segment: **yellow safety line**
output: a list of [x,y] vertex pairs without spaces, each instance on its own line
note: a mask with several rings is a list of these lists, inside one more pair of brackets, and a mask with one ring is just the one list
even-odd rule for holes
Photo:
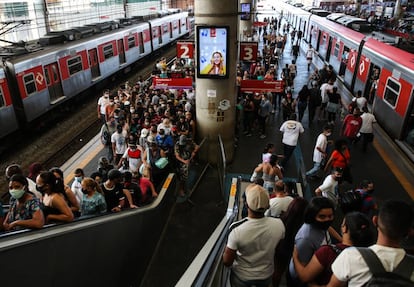
[[[98,146],[98,147],[87,154],[89,155],[85,157],[76,168],[80,168],[84,169],[85,168],[87,164],[91,162],[93,158],[95,158],[98,153],[103,149],[102,146]],[[74,176],[74,170],[70,171],[69,175],[66,176],[65,180],[65,184],[68,184],[73,180]]]
[[400,170],[391,158],[385,151],[378,143],[375,139],[373,145],[384,161],[401,184],[412,199],[414,199],[414,186]]

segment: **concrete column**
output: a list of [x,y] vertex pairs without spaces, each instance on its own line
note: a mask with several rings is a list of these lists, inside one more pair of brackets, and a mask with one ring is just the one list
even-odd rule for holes
[[[238,1],[212,0],[195,0],[194,6],[196,27],[205,25],[224,26],[229,26],[229,39],[227,55],[228,55],[228,61],[225,65],[228,78],[216,79],[196,78],[196,113],[197,131],[199,139],[207,138],[207,142],[200,152],[200,156],[212,164],[217,164],[219,148],[218,150],[217,139],[220,133],[225,147],[227,162],[232,161],[234,154],[234,143],[236,120],[235,118],[237,94],[236,85],[236,62],[238,58],[238,44],[237,40],[238,34]],[[220,109],[219,106],[225,99],[229,105],[229,109]],[[206,56],[206,60],[210,61],[211,56]],[[196,36],[196,46],[197,44],[197,34]]]
[[248,35],[250,36],[250,40],[252,38],[253,34],[253,23],[255,15],[254,14],[255,8],[251,5],[253,5],[252,0],[240,0],[240,5],[245,3],[249,3],[251,6],[251,15],[250,20],[240,20],[240,25],[239,32],[240,38],[239,36],[240,41],[247,41],[248,39]]

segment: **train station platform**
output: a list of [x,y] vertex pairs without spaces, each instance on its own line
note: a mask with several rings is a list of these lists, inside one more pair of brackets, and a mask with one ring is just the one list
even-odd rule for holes
[[[203,179],[188,201],[175,204],[143,282],[143,286],[173,286],[184,272],[210,235],[224,213],[226,200],[218,187],[220,183],[217,169],[213,167],[208,167]],[[364,153],[358,144],[351,149],[352,174],[354,179],[353,187],[366,178],[373,180],[375,185],[375,196],[379,202],[392,198],[410,201],[414,196],[414,188],[413,165],[379,127],[376,127],[373,145]],[[249,178],[253,170],[261,161],[262,151],[267,143],[273,143],[276,148],[276,153],[283,154],[281,139],[283,135],[278,131],[283,121],[281,107],[276,107],[275,112],[269,119],[267,126],[267,137],[263,140],[258,132],[249,137],[239,132],[235,142],[236,150],[234,160],[227,166],[226,173],[244,178]],[[326,122],[315,120],[310,127],[307,112],[302,121],[305,131],[300,137],[298,146],[285,171],[284,176],[301,184],[304,197],[310,199],[315,189],[321,184],[326,174],[322,173],[320,179],[308,181],[305,176],[305,171],[312,167],[312,154],[316,139]],[[88,150],[74,157],[74,161],[64,167],[66,180],[70,182],[73,178],[73,170],[78,167],[84,168],[87,175],[96,170],[99,157],[106,155],[106,151],[101,147],[98,136],[89,145]],[[304,54],[308,47],[307,43],[302,40],[300,54],[296,61],[297,67],[297,74],[294,81],[294,92],[292,96],[296,97],[302,86],[308,83],[310,74],[313,70],[307,71],[307,64]],[[281,68],[292,61],[290,39],[279,62],[278,76],[281,72]],[[339,117],[335,123],[335,129],[330,139],[333,140],[338,137],[341,124]],[[312,65],[320,68],[324,64],[316,58]],[[349,99],[349,92],[342,90],[342,94]],[[338,78],[337,83],[341,90],[343,86]]]
[[[132,258],[137,261],[127,263],[137,265],[127,270],[138,270],[143,279],[139,286],[174,286],[213,232],[215,228],[226,212],[227,198],[220,188],[220,172],[217,168],[198,161],[196,168],[199,174],[206,167],[204,175],[187,201],[177,202],[174,189],[169,191],[172,200],[168,214],[164,214],[166,223],[157,234],[157,238],[150,237],[154,242],[140,241],[136,244],[142,244],[139,248],[144,254],[148,245],[155,250],[147,266],[143,266],[138,251]],[[414,169],[412,164],[380,128],[376,126],[374,142],[364,154],[359,144],[352,146],[351,153],[353,184],[345,188],[354,187],[364,179],[372,179],[375,185],[375,196],[379,202],[388,199],[399,199],[410,201],[414,198]],[[267,137],[262,139],[257,131],[248,137],[239,131],[235,140],[235,153],[234,160],[228,163],[224,172],[230,177],[249,178],[256,166],[261,163],[262,151],[267,143],[274,143],[277,154],[283,154],[281,141],[282,135],[279,130],[283,122],[281,107],[276,107],[267,124]],[[307,111],[302,121],[305,131],[300,137],[298,145],[284,172],[285,177],[301,184],[303,196],[308,199],[312,197],[314,191],[323,180],[325,174],[321,174],[320,179],[308,181],[304,173],[312,167],[312,154],[316,139],[326,122],[315,120],[310,126]],[[63,166],[66,181],[69,185],[73,181],[74,169],[83,168],[87,177],[97,169],[99,157],[106,155],[106,151],[100,142],[100,136],[98,135]],[[307,72],[307,63],[304,55],[308,45],[302,40],[300,54],[297,60],[297,73],[294,83],[294,98],[303,85],[307,84],[311,71]],[[147,237],[152,230],[150,223],[144,224],[141,217],[134,217],[134,221],[130,220],[126,223],[129,229],[140,228],[137,236]],[[280,76],[281,68],[292,62],[290,38],[280,60],[278,73]],[[84,234],[80,231],[72,236],[77,236],[76,242],[87,241],[95,235],[90,231]],[[341,123],[339,117],[336,122],[334,131],[330,139],[335,140],[339,135]],[[117,232],[122,228],[123,222],[119,220],[108,220]],[[107,249],[116,249],[121,247],[100,244],[98,237],[96,248]],[[158,224],[157,214],[144,218]],[[135,245],[126,239],[122,238],[122,246]],[[320,67],[323,63],[316,58],[313,65]],[[75,223],[69,225],[64,234],[69,233]],[[105,232],[110,233],[110,230],[101,230],[99,235],[104,236]],[[84,224],[85,228],[93,228],[94,224]],[[75,237],[71,237],[65,241],[70,246],[70,239],[75,241]],[[90,257],[99,250],[89,250]],[[116,259],[114,264],[124,264]],[[131,211],[125,211],[125,216],[129,215]],[[346,91],[339,91],[348,97]],[[336,83],[341,87],[339,78]],[[108,250],[108,254],[116,253]],[[68,249],[66,255],[71,255]],[[49,262],[49,268],[54,267]],[[98,267],[100,262],[95,262]],[[88,250],[84,250],[86,256]]]

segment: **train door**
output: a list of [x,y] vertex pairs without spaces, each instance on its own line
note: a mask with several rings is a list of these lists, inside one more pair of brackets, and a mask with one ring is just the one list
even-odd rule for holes
[[333,40],[332,42],[332,38],[331,36],[327,36],[328,38],[328,42],[326,54],[326,62],[328,62],[329,64],[331,54],[332,44]]
[[407,110],[407,117],[405,126],[404,124],[403,133],[403,137],[405,141],[413,151],[414,149],[414,97],[414,92],[412,92],[411,97],[411,101],[410,106]]
[[375,97],[377,86],[378,81],[380,73],[380,67],[376,65],[371,62],[370,68],[369,69],[369,73],[367,79],[366,85],[365,86],[365,90],[363,91],[363,95],[368,101],[371,105],[373,102]]
[[118,49],[120,65],[127,63],[126,62],[125,51],[124,46],[123,39],[118,39],[120,40],[117,40],[118,45]]
[[169,24],[170,38],[170,39],[173,38],[173,30],[174,32],[173,28],[173,24],[171,21]]
[[157,31],[159,45],[161,45],[163,41],[162,40],[162,35],[163,35],[162,33],[161,26],[157,26],[159,27],[156,27]]
[[138,37],[139,52],[140,54],[144,53],[144,45],[143,36],[143,32],[139,32]]
[[97,78],[101,76],[98,60],[97,54],[97,50],[95,47],[94,49],[88,50],[89,57],[89,61],[91,73],[92,79],[93,79]]
[[57,62],[44,66],[44,72],[49,93],[50,102],[52,103],[64,96],[63,93],[59,71]]

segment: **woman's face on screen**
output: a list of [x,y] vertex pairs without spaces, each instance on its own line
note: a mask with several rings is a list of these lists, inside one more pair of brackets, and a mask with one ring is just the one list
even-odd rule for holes
[[214,64],[218,64],[216,65],[220,64],[221,60],[221,57],[219,53],[215,53],[214,52],[213,57]]

